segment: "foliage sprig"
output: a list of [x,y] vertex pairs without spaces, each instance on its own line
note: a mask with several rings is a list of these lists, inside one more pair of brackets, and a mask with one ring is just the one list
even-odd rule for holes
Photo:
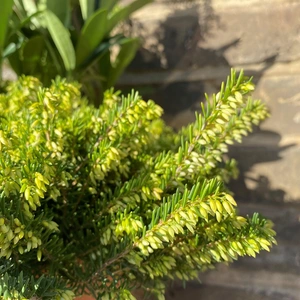
[[233,71],[219,93],[207,99],[194,123],[176,133],[161,121],[162,109],[151,100],[146,102],[135,91],[126,97],[112,90],[106,91],[103,104],[98,108],[88,105],[87,101],[81,98],[78,85],[58,79],[45,89],[37,79],[30,77],[21,77],[18,81],[9,85],[5,94],[0,95],[0,233],[0,294],[3,299],[29,299],[34,296],[41,299],[72,299],[75,294],[90,293],[98,299],[134,299],[131,290],[141,287],[146,293],[150,291],[162,299],[166,280],[178,278],[184,280],[197,277],[197,272],[205,270],[221,262],[230,262],[244,255],[255,256],[261,250],[268,250],[275,242],[272,222],[256,214],[247,218],[237,215],[236,202],[223,184],[237,172],[235,162],[224,157],[229,145],[236,141],[240,142],[243,136],[268,115],[266,107],[258,100],[252,100],[250,94],[254,88],[251,80]]

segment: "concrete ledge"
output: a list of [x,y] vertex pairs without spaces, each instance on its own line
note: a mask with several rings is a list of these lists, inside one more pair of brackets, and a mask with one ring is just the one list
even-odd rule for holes
[[300,60],[293,62],[278,63],[265,70],[267,63],[242,65],[228,66],[207,66],[197,69],[180,70],[143,72],[139,73],[135,72],[127,72],[119,79],[119,85],[133,85],[158,84],[168,84],[176,82],[192,82],[197,81],[218,80],[223,81],[230,73],[230,69],[233,68],[239,71],[243,69],[247,74],[260,73],[265,77],[300,75]]
[[299,288],[300,276],[298,275],[284,273],[274,272],[269,272],[264,270],[258,271],[252,271],[234,270],[229,268],[225,266],[222,266],[215,271],[207,272],[204,276],[204,274],[199,276],[202,283],[206,285],[234,288],[250,290],[256,293],[267,291],[268,294],[277,293],[283,294],[287,296],[293,297],[293,299],[299,299]]

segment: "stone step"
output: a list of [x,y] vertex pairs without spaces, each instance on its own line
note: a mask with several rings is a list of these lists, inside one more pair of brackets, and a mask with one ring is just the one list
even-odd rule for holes
[[[207,286],[227,288],[245,291],[251,295],[268,295],[274,297],[280,295],[286,299],[300,299],[300,275],[296,275],[287,273],[271,272],[264,270],[253,271],[246,269],[240,270],[242,269],[237,270],[226,266],[221,266],[216,270],[208,272],[199,275],[200,281]],[[213,299],[221,299],[221,293],[220,296]],[[192,299],[197,299],[196,297]]]
[[[253,143],[249,142],[245,138],[245,143],[230,148],[229,156],[237,160],[240,174],[237,180],[232,180],[229,186],[234,193],[237,199],[246,202],[273,204],[300,203],[299,173],[300,167],[300,147],[297,129],[300,133],[300,124],[293,125],[286,114],[286,120],[282,120],[286,125],[289,121],[290,125],[283,130],[287,132],[282,134],[272,130],[261,130],[267,134],[259,136],[255,134],[252,139]],[[269,128],[277,122],[276,117],[267,121]],[[293,129],[296,134],[289,136],[288,132],[292,132]],[[267,135],[275,137],[268,139]],[[280,138],[282,136],[287,138]]]
[[221,300],[219,299],[228,300],[299,300],[298,296],[289,295],[282,293],[256,292],[235,287],[235,288],[222,287],[218,286],[208,285],[202,285],[194,283],[188,283],[186,289],[178,287],[178,288],[170,290],[167,294],[165,300],[184,300],[188,299],[193,300]]
[[199,281],[189,281],[184,288],[180,282],[176,282],[173,286],[169,288],[166,294],[166,300],[182,300],[186,299],[197,300],[217,300],[221,299],[228,300],[300,300],[300,275],[277,271],[259,270],[253,270],[244,268],[236,269],[232,268],[232,265],[228,266],[224,265],[219,265],[217,269],[199,274]]
[[221,266],[224,267],[214,271],[208,272],[204,275],[200,275],[199,277],[203,284],[233,288],[242,288],[247,290],[251,290],[257,292],[280,293],[290,295],[295,297],[300,295],[300,276],[292,274],[286,273],[275,272],[271,272],[264,270],[257,271],[241,270],[235,270],[231,268]]
[[197,69],[173,70],[166,70],[139,72],[132,72],[128,71],[122,75],[118,82],[119,86],[133,86],[146,85],[169,84],[176,82],[193,82],[215,80],[224,81],[230,73],[230,69],[233,68],[239,71],[243,69],[246,74],[262,74],[266,77],[287,76],[300,76],[300,61],[294,61],[292,62],[280,62],[270,65],[268,63],[246,64],[244,65],[238,64],[230,66],[205,66]]

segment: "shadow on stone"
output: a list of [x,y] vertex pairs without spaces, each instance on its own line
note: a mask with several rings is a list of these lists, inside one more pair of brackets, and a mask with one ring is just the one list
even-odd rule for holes
[[257,85],[263,76],[265,72],[275,64],[277,59],[279,55],[279,53],[276,54],[271,56],[267,58],[263,61],[261,62],[263,65],[263,67],[258,71],[250,68],[245,71],[245,75],[253,77],[253,82],[256,86]]
[[[150,36],[155,42],[151,46],[147,45],[142,47],[129,67],[129,71],[133,73],[142,73],[161,72],[191,69],[200,69],[207,66],[226,66],[230,67],[223,53],[229,48],[236,46],[240,39],[236,39],[218,49],[211,49],[202,47],[201,44],[206,38],[210,36],[212,27],[221,27],[219,20],[212,7],[211,0],[203,0],[196,3],[186,3],[185,7],[176,8],[176,3],[169,5],[174,5],[175,11],[164,20],[156,31]],[[204,100],[205,85],[202,81],[192,82],[181,81],[183,82],[164,83],[157,85],[138,86],[137,88],[145,98],[153,98],[158,104],[162,106],[167,114],[175,115],[181,111],[187,109]],[[135,23],[134,27],[129,24],[129,27],[136,32],[139,36],[144,35],[139,33],[145,32],[144,25]],[[126,91],[126,86],[121,89]]]
[[[225,54],[228,49],[238,46],[240,39],[235,39],[217,49],[205,47],[205,40],[211,37],[216,27],[223,29],[220,19],[213,9],[212,0],[203,0],[196,3],[189,3],[184,7],[177,7],[174,3],[174,11],[163,21],[150,38],[154,40],[151,45],[147,44],[147,38],[129,68],[130,73],[138,73],[166,72],[172,76],[172,71],[183,70],[191,70],[209,67],[230,67]],[[277,132],[257,130],[252,139],[263,139],[261,145],[251,145],[232,147],[229,155],[239,161],[240,174],[239,178],[231,183],[230,187],[234,192],[238,200],[247,201],[265,201],[282,202],[285,197],[285,191],[278,189],[272,189],[268,177],[263,175],[252,177],[246,174],[257,164],[276,161],[281,159],[281,152],[294,145],[283,146],[279,145],[281,138]],[[218,91],[220,86],[219,78],[203,81],[189,81],[175,82],[167,81],[159,85],[135,86],[145,99],[152,98],[165,109],[165,119],[169,125],[179,128],[186,125],[194,120],[194,111],[199,110],[201,102],[205,101],[204,92],[210,94]],[[262,62],[260,70],[250,69],[246,71],[246,75],[254,77],[254,83],[258,84],[266,71],[276,63],[278,53],[269,57]],[[144,23],[134,24],[134,27],[129,21],[129,31],[133,30],[136,35],[145,36],[146,29]],[[268,145],[264,143],[266,139],[271,141]],[[126,86],[121,89],[126,93]],[[251,185],[251,190],[246,186]]]
[[[291,126],[291,124],[285,125],[288,114],[284,111],[281,118],[276,106],[279,97],[286,99],[290,89],[292,97],[295,92],[298,98],[298,84],[289,84],[289,77],[278,75],[278,78],[266,79],[265,73],[279,61],[282,54],[279,47],[270,51],[261,51],[260,44],[253,45],[252,41],[244,47],[239,47],[242,43],[233,32],[225,45],[220,42],[209,43],[217,46],[210,48],[206,42],[212,37],[216,27],[227,31],[220,21],[225,19],[218,16],[210,0],[202,1],[198,0],[196,5],[191,5],[184,10],[178,8],[164,20],[154,35],[155,42],[151,45],[147,44],[140,50],[129,71],[138,74],[168,74],[169,78],[162,85],[137,86],[145,98],[151,97],[166,110],[168,124],[176,128],[194,121],[194,109],[199,109],[199,102],[204,101],[203,92],[210,94],[218,91],[223,76],[218,71],[227,72],[231,67],[228,54],[231,50],[244,51],[248,56],[252,45],[260,51],[253,51],[252,59],[234,60],[237,64],[250,64],[245,72],[246,75],[254,77],[254,83],[258,85],[258,93],[275,111],[274,122],[266,126],[269,130],[257,128],[254,133],[244,140],[241,145],[235,145],[230,148],[229,156],[237,160],[240,172],[240,177],[229,184],[230,190],[234,192],[241,215],[250,215],[254,212],[258,212],[274,221],[279,246],[273,248],[271,253],[262,253],[254,260],[250,258],[243,258],[231,266],[232,270],[237,271],[241,270],[242,277],[250,271],[249,276],[254,278],[257,271],[267,270],[271,274],[277,272],[284,274],[300,274],[300,251],[298,234],[300,226],[299,219],[299,199],[288,199],[294,202],[287,205],[286,201],[291,191],[280,181],[284,178],[286,182],[293,177],[297,178],[299,162],[299,147],[285,134],[295,134],[291,131],[282,130],[282,126]],[[249,284],[243,292],[237,281],[234,289],[227,289],[214,282],[209,286],[188,282],[186,291],[176,285],[169,289],[166,300],[181,299],[259,299],[299,299],[281,293],[280,286],[278,294],[270,294],[270,288],[265,288],[260,294],[254,293],[255,285]],[[172,78],[172,72],[180,71],[201,70],[202,67],[208,73],[215,70],[218,72],[202,81],[192,81],[188,79],[175,82]],[[238,22],[228,23],[231,30],[243,25],[245,19],[241,18]],[[267,40],[271,37],[265,28],[261,28],[262,32],[261,36]],[[240,11],[237,7],[228,14],[229,18]],[[258,17],[259,23],[264,24],[265,13]],[[263,49],[274,46],[270,43],[266,42]],[[204,4],[199,12],[198,7],[200,2]],[[225,272],[229,282],[233,279]],[[250,26],[255,25],[248,17]],[[140,30],[146,32],[145,28],[141,25]],[[251,16],[259,15],[256,11]],[[242,39],[246,36],[241,34]],[[231,25],[236,23],[237,27]]]
[[[235,196],[239,201],[257,203],[261,202],[265,203],[269,202],[276,203],[283,203],[286,195],[286,191],[282,189],[273,189],[268,178],[264,173],[264,175],[253,172],[249,175],[256,164],[274,162],[282,159],[283,152],[297,145],[291,144],[280,146],[281,136],[277,133],[272,131],[264,130],[257,128],[255,133],[249,136],[242,145],[237,145],[230,147],[229,156],[237,160],[240,172],[239,176],[236,180],[232,180],[229,185],[230,189],[234,192]],[[280,180],[280,176],[284,176],[286,174],[278,174],[278,180]]]

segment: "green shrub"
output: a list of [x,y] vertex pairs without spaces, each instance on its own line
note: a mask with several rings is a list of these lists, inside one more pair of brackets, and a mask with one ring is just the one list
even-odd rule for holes
[[100,299],[134,299],[130,292],[137,288],[155,294],[162,300],[166,280],[179,278],[183,281],[197,277],[197,271],[203,271],[220,262],[230,262],[244,255],[255,256],[262,248],[267,250],[275,242],[272,222],[257,215],[245,218],[237,214],[235,201],[222,183],[236,172],[235,162],[223,159],[229,144],[251,131],[252,124],[257,124],[268,115],[266,108],[259,100],[252,100],[249,94],[253,89],[251,81],[232,72],[226,83],[218,94],[209,99],[194,123],[176,133],[166,126],[161,119],[162,109],[152,101],[145,102],[134,92],[125,98],[112,90],[106,91],[103,104],[97,109],[81,99],[77,84],[71,84],[59,79],[48,88],[44,88],[36,78],[21,77],[18,82],[10,84],[6,93],[0,96],[1,121],[0,126],[0,250],[0,294],[3,299],[29,299],[34,296],[40,299],[71,299],[76,294],[89,293]]
[[77,80],[81,82],[84,91],[93,102],[102,97],[103,91],[115,84],[118,78],[134,57],[139,45],[139,40],[135,38],[129,38],[116,32],[116,28],[134,12],[154,0],[135,0],[127,5],[121,5],[119,0],[104,0],[100,1],[92,0],[76,0],[72,1],[66,0],[37,1],[27,0],[7,0],[0,12],[0,32],[0,65],[2,59],[8,58],[11,66],[19,76],[24,74],[37,77],[45,85],[49,85],[56,76],[66,77],[70,80]]

